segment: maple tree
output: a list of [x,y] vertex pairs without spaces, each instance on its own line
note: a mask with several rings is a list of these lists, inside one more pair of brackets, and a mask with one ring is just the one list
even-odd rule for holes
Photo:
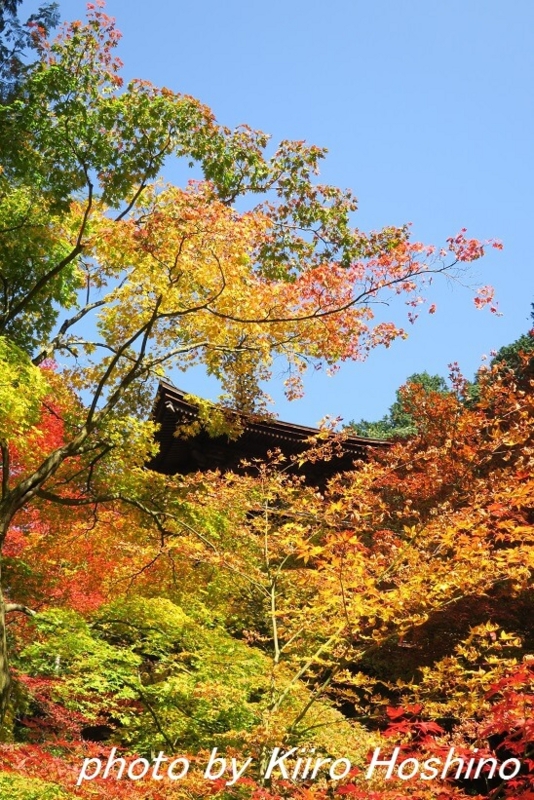
[[[298,396],[307,365],[334,366],[406,335],[401,327],[374,317],[375,300],[399,295],[414,322],[428,278],[483,256],[484,245],[460,232],[440,250],[410,240],[408,227],[365,233],[350,226],[356,202],[351,193],[314,181],[324,150],[297,141],[270,149],[267,135],[244,126],[232,131],[218,124],[210,110],[193,98],[136,79],[124,88],[114,50],[120,36],[100,4],[90,5],[87,22],[71,22],[52,43],[38,26],[31,36],[39,55],[0,110],[3,163],[0,175],[0,537],[3,596],[0,600],[0,706],[4,715],[1,790],[13,797],[138,797],[167,800],[174,787],[100,779],[75,786],[81,759],[109,753],[111,740],[135,755],[181,747],[198,763],[215,744],[259,765],[235,788],[190,776],[183,796],[327,798],[334,792],[355,797],[436,797],[436,788],[361,780],[371,748],[393,734],[407,753],[441,753],[451,741],[467,751],[476,742],[523,757],[526,766],[516,782],[500,788],[503,798],[531,791],[529,726],[520,711],[529,701],[531,671],[519,662],[533,635],[525,617],[532,564],[532,395],[527,377],[493,368],[479,376],[477,398],[465,403],[465,382],[455,370],[450,393],[414,382],[400,391],[398,401],[415,434],[319,491],[297,479],[279,453],[244,476],[197,475],[186,478],[150,474],[145,466],[155,449],[150,411],[155,383],[166,371],[201,364],[222,382],[228,406],[263,412],[260,385],[279,356],[288,362],[287,393]],[[300,785],[276,775],[269,786],[261,774],[270,750],[289,743],[352,760],[356,769],[333,789],[324,778]],[[194,165],[198,179],[180,187],[165,182],[161,174],[169,157]],[[303,458],[328,458],[342,440],[324,432]],[[465,796],[465,787],[450,779],[438,788],[443,798]],[[492,305],[492,290],[484,286],[475,298],[478,306]],[[225,418],[203,408],[215,428]]]
[[[74,746],[82,731],[103,725],[120,745],[138,753],[161,746],[170,752],[178,744],[202,762],[211,745],[253,759],[258,766],[236,787],[208,783],[191,774],[193,796],[328,798],[335,794],[379,799],[400,798],[529,797],[533,782],[531,739],[532,670],[529,656],[534,640],[531,581],[534,523],[532,516],[534,395],[513,372],[496,364],[479,375],[480,394],[476,402],[465,402],[467,382],[453,369],[450,393],[430,393],[416,383],[402,391],[416,422],[417,435],[387,448],[357,470],[332,479],[324,493],[302,483],[279,454],[247,475],[154,476],[139,505],[148,504],[165,528],[155,529],[138,507],[110,506],[95,517],[82,505],[61,510],[49,503],[26,508],[7,540],[7,580],[23,600],[44,608],[33,621],[16,623],[17,713],[28,744],[4,752],[4,765],[15,771],[24,752],[24,773],[75,791],[75,796],[134,797],[138,787],[99,779],[72,789],[81,757],[110,752],[106,744]],[[389,754],[398,745],[404,758],[444,758],[451,746],[466,762],[476,751],[487,758],[519,758],[522,771],[509,782],[483,773],[474,780],[449,779],[427,782],[365,777],[369,755],[377,745]],[[298,783],[275,776],[271,786],[261,786],[262,755],[287,742],[351,760],[357,770],[333,788],[320,778]],[[307,458],[327,457],[337,440],[318,438]],[[38,758],[49,739],[56,742],[54,757]],[[153,797],[164,797],[168,787],[149,787]]]
[[43,30],[49,31],[57,25],[59,19],[56,2],[43,3],[29,18],[25,23],[20,20],[18,14],[18,8],[23,0],[4,0],[0,9],[0,102],[6,101],[22,77],[25,68],[24,57],[26,51],[33,48],[34,42],[33,29],[39,25]]
[[[482,256],[484,245],[459,233],[442,251],[410,241],[407,226],[366,234],[349,225],[356,203],[351,193],[313,182],[323,150],[300,142],[285,142],[268,158],[268,136],[244,126],[232,131],[218,124],[209,109],[193,98],[136,79],[123,88],[119,60],[113,52],[120,36],[99,3],[89,5],[88,22],[72,21],[52,43],[39,25],[32,36],[40,59],[28,68],[10,100],[0,108],[3,164],[0,180],[0,349],[5,379],[2,384],[0,546],[17,516],[35,500],[69,506],[116,500],[137,504],[154,523],[155,514],[143,502],[143,466],[153,449],[153,425],[147,421],[154,380],[166,370],[201,363],[221,380],[229,395],[261,408],[258,382],[267,377],[274,357],[282,356],[289,364],[288,393],[293,396],[301,391],[301,376],[309,361],[332,366],[341,360],[362,358],[372,348],[406,334],[393,323],[373,320],[373,302],[383,294],[404,295],[409,307],[421,304],[420,290],[430,276]],[[164,183],[160,171],[170,155],[196,165],[203,178],[182,188]],[[35,423],[44,409],[62,419],[62,440],[50,442]],[[0,634],[0,706],[5,712],[9,683],[5,633]],[[485,286],[476,297],[477,305],[491,304],[491,291]],[[250,197],[249,211],[237,210],[236,200]],[[58,373],[45,368],[52,358],[62,363]]]

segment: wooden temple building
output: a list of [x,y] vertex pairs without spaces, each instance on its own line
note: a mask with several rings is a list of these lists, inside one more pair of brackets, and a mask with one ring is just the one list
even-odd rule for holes
[[[242,472],[246,469],[240,462],[266,458],[268,451],[280,450],[287,458],[303,453],[306,449],[308,440],[319,433],[318,429],[247,414],[239,414],[241,433],[234,440],[228,436],[211,436],[203,429],[191,436],[175,435],[180,425],[190,425],[198,419],[198,408],[185,399],[186,394],[168,383],[162,382],[159,387],[154,406],[154,417],[160,428],[156,437],[160,447],[158,455],[147,465],[155,471],[169,475],[212,470]],[[332,475],[353,469],[356,462],[366,459],[371,448],[388,446],[386,442],[354,436],[343,439],[340,449],[330,460],[319,460],[314,463],[306,462],[300,467],[295,464],[294,471],[304,475],[307,481],[320,486]]]

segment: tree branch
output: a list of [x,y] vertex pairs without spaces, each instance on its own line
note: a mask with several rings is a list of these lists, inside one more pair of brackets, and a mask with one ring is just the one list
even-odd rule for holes
[[106,304],[106,300],[100,300],[86,305],[81,309],[75,315],[64,321],[55,337],[49,343],[41,352],[40,354],[33,359],[33,364],[39,366],[46,358],[50,358],[56,350],[60,348],[64,343],[62,339],[67,330],[81,320],[85,316],[93,310]]
[[25,614],[29,616],[35,616],[36,612],[28,607],[22,604],[12,603],[6,603],[4,607],[5,614],[13,612],[20,612]]

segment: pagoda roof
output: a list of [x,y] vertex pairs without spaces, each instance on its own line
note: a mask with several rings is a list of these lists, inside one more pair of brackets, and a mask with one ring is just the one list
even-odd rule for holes
[[[229,414],[238,415],[242,431],[235,439],[227,435],[211,436],[204,430],[192,435],[175,435],[180,425],[189,425],[197,421],[199,412],[197,406],[185,399],[188,395],[169,383],[162,381],[159,386],[154,406],[153,416],[159,427],[156,438],[160,446],[159,452],[148,465],[152,470],[169,475],[211,470],[242,472],[247,470],[240,462],[266,457],[268,452],[278,449],[287,457],[300,454],[307,448],[309,439],[321,433],[318,429],[251,414],[246,414],[225,409]],[[306,462],[299,468],[295,466],[294,471],[302,474],[312,483],[321,483],[333,474],[353,469],[355,461],[366,460],[370,449],[388,446],[388,442],[350,435],[341,442],[341,455],[333,455],[329,461],[321,460],[314,463]]]

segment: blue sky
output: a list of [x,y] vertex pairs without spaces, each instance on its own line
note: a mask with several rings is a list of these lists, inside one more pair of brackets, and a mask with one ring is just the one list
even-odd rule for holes
[[[414,371],[447,374],[447,364],[456,360],[470,378],[485,355],[529,329],[529,312],[534,293],[531,247],[534,170],[532,150],[534,54],[534,3],[530,0],[447,0],[446,4],[424,0],[334,0],[329,4],[307,0],[240,1],[236,0],[108,0],[106,11],[115,17],[124,36],[119,49],[126,77],[140,77],[194,96],[211,106],[220,122],[232,126],[245,122],[272,134],[273,139],[305,139],[329,149],[320,180],[353,189],[360,202],[353,223],[364,230],[412,222],[414,238],[439,245],[464,226],[473,237],[502,239],[506,248],[475,263],[469,282],[494,285],[503,317],[474,310],[470,292],[441,280],[433,284],[432,299],[439,309],[435,315],[424,314],[409,331],[410,337],[386,350],[374,351],[365,364],[345,364],[333,379],[317,373],[308,376],[306,398],[290,404],[284,401],[278,380],[270,388],[280,418],[312,425],[326,414],[375,419],[383,415],[393,400],[396,388]],[[174,378],[183,390],[215,398],[218,389],[197,370]],[[79,0],[60,0],[63,19],[82,18],[86,4]],[[390,309],[394,318],[405,309]]]

